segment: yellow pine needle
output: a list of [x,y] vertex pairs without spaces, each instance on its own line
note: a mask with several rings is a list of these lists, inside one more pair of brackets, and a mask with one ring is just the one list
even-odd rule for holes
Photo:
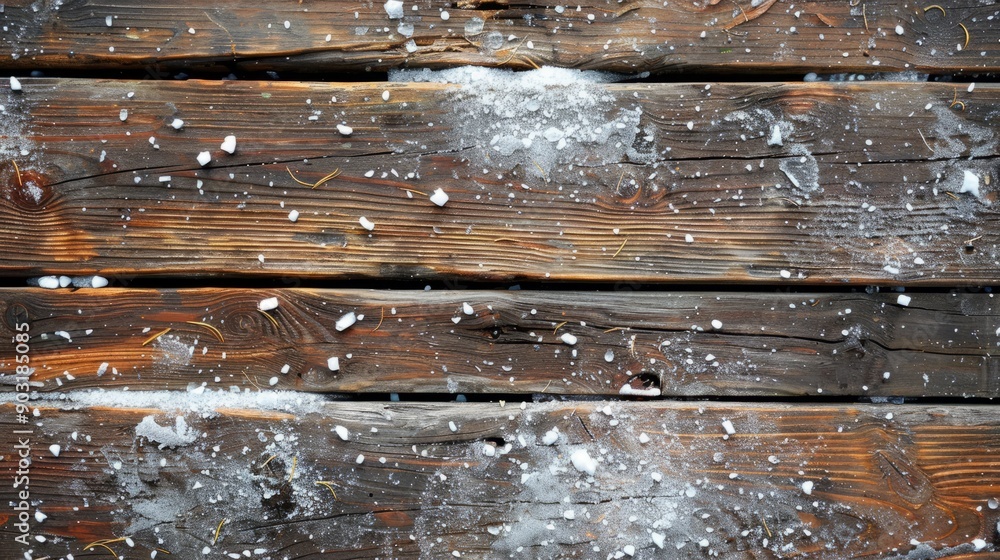
[[943,16],[947,16],[945,9],[939,5],[932,5],[924,8],[923,9],[924,13],[926,13],[931,10],[934,9],[940,10]]
[[374,332],[378,330],[382,324],[384,320],[385,316],[384,311],[384,307],[381,308],[381,313],[380,320],[377,325],[371,332]]
[[260,468],[262,469],[268,465],[271,461],[277,457],[277,455],[272,455],[262,463]]
[[15,160],[12,159],[11,161],[15,169],[19,185],[19,187],[23,188],[23,184],[20,171],[18,166]]
[[224,338],[221,332],[215,327],[209,324],[204,322],[194,321],[186,321],[187,325],[188,324],[199,326],[204,328],[208,330],[221,342],[225,342]]
[[612,259],[618,256],[621,252],[625,246],[628,240],[627,237],[622,243],[616,252],[613,254]]
[[297,464],[297,456],[293,457],[292,465],[290,471],[289,477],[288,478],[288,482],[292,481],[294,476]]
[[862,11],[864,23],[866,31],[867,33],[869,30],[869,26],[867,17],[866,12],[866,4],[862,4]]
[[333,179],[341,174],[341,170],[338,168],[329,174],[325,176],[312,185],[313,189],[317,188],[328,181]]
[[118,559],[119,557],[115,552],[115,551],[103,543],[98,543],[96,542],[84,548],[85,551],[91,549],[95,547],[101,547],[109,551],[114,557],[114,558]]
[[305,186],[312,187],[315,185],[302,181],[296,177],[290,169],[290,168],[286,166],[286,170],[292,179],[294,181],[299,184]]
[[318,485],[322,486],[328,489],[332,494],[335,499],[339,500],[333,487],[333,482],[319,480],[314,483]]
[[970,34],[967,28],[963,23],[959,23],[959,26],[963,29],[965,36],[965,42],[963,46],[963,50],[964,50],[968,47],[970,40]]
[[554,335],[560,328],[568,323],[568,321],[564,321],[555,326],[553,333]]
[[215,545],[219,538],[222,529],[224,525],[229,520],[224,518],[220,522],[217,527],[215,532],[212,544]]
[[144,341],[141,346],[146,346],[160,337],[168,333],[173,329],[167,328],[154,335]]
[[257,310],[266,317],[272,323],[276,330],[280,328],[278,323],[274,317],[273,317],[268,313],[262,310]]

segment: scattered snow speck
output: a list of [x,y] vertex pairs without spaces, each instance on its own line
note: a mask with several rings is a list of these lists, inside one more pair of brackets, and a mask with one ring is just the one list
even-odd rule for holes
[[767,145],[772,146],[782,146],[783,142],[780,128],[778,124],[774,124],[772,127],[771,133],[767,141]]
[[685,234],[685,242],[689,243],[693,243],[694,241],[694,237],[690,234]]
[[570,333],[564,333],[560,338],[561,341],[566,344],[571,346],[576,344],[578,340],[576,336]]
[[635,388],[628,384],[626,384],[619,388],[619,394],[625,396],[653,397],[657,397],[661,395],[661,389],[657,387],[651,387]]
[[276,377],[271,377],[269,380],[269,385],[273,387],[274,386],[279,382],[279,378],[275,376]]
[[203,167],[209,164],[212,159],[211,155],[209,151],[203,151],[198,154],[196,158],[199,165]]
[[54,457],[58,457],[60,454],[61,450],[61,446],[57,444],[54,444],[49,447],[49,449],[51,453]]
[[806,495],[811,495],[814,485],[813,481],[804,481],[801,486],[803,491]]
[[787,270],[782,270],[778,273],[782,278],[789,279],[791,276],[791,272]]
[[366,217],[362,216],[359,220],[360,225],[365,229],[369,231],[373,231],[375,227],[374,223]]
[[904,29],[902,25],[897,25],[895,28],[895,33],[898,35],[903,35],[904,33]]
[[389,0],[384,3],[384,8],[387,14],[390,19],[399,19],[403,18],[404,12],[403,2],[399,0]]
[[10,89],[13,91],[21,91],[22,87],[21,83],[16,77],[10,76]]
[[458,431],[458,428],[454,421],[449,421],[449,427],[450,431],[454,433]]
[[558,428],[554,428],[545,433],[542,438],[542,443],[545,445],[554,445],[558,440],[559,433]]
[[449,20],[450,19],[450,15],[448,11],[442,11],[440,15],[440,18],[445,21]]
[[689,121],[686,126],[689,130],[693,130],[694,126],[694,125],[693,121]]
[[644,432],[639,435],[638,439],[641,444],[645,444],[649,442],[651,438]]
[[665,547],[665,543],[666,535],[661,533],[652,532],[651,537],[652,541],[658,548],[662,549]]
[[388,90],[384,90],[382,93],[382,97],[383,101],[389,101],[390,97],[390,93]]
[[712,328],[717,329],[717,330],[723,328],[723,324],[720,320],[716,319],[715,319],[711,321]]
[[335,357],[328,358],[327,366],[330,371],[339,371],[340,367],[339,366],[339,357]]
[[338,319],[335,324],[335,328],[338,332],[343,331],[355,324],[357,320],[356,314],[352,311],[345,314]]
[[474,314],[474,310],[472,306],[467,302],[463,302],[462,309],[463,307],[463,313],[466,315],[472,315]]
[[963,183],[960,190],[960,193],[972,193],[975,197],[980,198],[980,191],[979,187],[980,181],[978,176],[971,171],[965,170],[964,173]]
[[258,309],[262,311],[269,311],[277,308],[279,304],[278,299],[274,297],[262,299],[258,304]]
[[355,461],[357,464],[361,464],[364,462],[365,458],[366,457],[362,454],[359,454],[356,459]]
[[175,130],[179,130],[184,127],[184,122],[181,118],[176,118],[172,120],[171,125]]
[[300,214],[299,211],[293,209],[293,210],[290,211],[288,215],[288,219],[292,222],[297,222],[298,219]]
[[230,154],[234,153],[236,149],[236,137],[233,135],[227,135],[224,139],[220,146],[222,150]]
[[972,542],[975,551],[981,551],[987,546],[987,542],[983,539],[979,538],[975,538]]
[[58,276],[46,276],[38,278],[38,286],[45,289],[56,289],[60,287],[59,280]]
[[353,132],[353,128],[349,126],[342,124],[337,124],[336,127],[339,133],[344,136],[350,136]]
[[350,436],[349,430],[345,427],[337,424],[334,428],[335,433],[339,436],[342,441],[348,441]]
[[127,109],[121,109],[119,113],[119,117],[122,122],[124,122],[127,120],[128,116],[129,113]]
[[614,358],[615,358],[614,351],[610,349],[608,349],[605,353],[604,358],[607,363],[609,363],[613,362]]
[[579,449],[571,454],[570,459],[571,463],[578,471],[592,475],[596,474],[597,463],[589,454],[586,449]]
[[727,419],[722,422],[722,425],[727,435],[733,435],[737,432],[733,424],[730,420]]
[[449,201],[449,197],[443,189],[439,188],[434,191],[430,197],[430,201],[439,207],[443,207]]
[[911,301],[911,297],[907,295],[903,294],[900,294],[897,298],[897,304],[904,306],[908,306],[909,305]]

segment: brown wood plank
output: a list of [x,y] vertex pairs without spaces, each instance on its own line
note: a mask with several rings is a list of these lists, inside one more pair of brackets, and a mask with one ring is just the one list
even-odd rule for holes
[[211,1],[115,2],[92,0],[47,4],[27,0],[6,2],[0,44],[5,55],[3,66],[11,69],[66,68],[131,68],[174,71],[203,67],[215,70],[286,70],[321,73],[339,70],[383,70],[400,67],[481,65],[529,68],[545,65],[632,72],[724,71],[728,73],[885,72],[995,72],[1000,70],[1000,32],[996,23],[1000,11],[993,2],[949,4],[939,10],[904,0],[868,0],[856,3],[825,0],[810,2],[725,2],[593,1],[565,6],[556,2],[466,0],[456,3],[431,0],[404,3],[402,19],[391,19],[382,1],[364,3],[342,0],[308,3],[286,0],[250,4],[236,0]]
[[[634,546],[634,558],[699,558],[710,552],[728,558],[825,557],[967,557],[996,550],[1000,475],[1000,425],[995,407],[840,406],[587,402],[535,404],[437,404],[270,402],[270,409],[227,409],[214,412],[196,396],[135,394],[110,392],[75,403],[35,402],[39,414],[18,425],[12,404],[3,406],[2,501],[7,519],[0,547],[4,558],[86,555],[84,547],[101,539],[125,539],[106,545],[127,557],[147,558],[154,547],[170,552],[173,558],[225,557],[248,550],[254,558],[412,558],[489,557],[539,558],[606,557]],[[18,544],[10,504],[18,504],[12,485],[18,468],[15,430],[30,430],[29,501],[30,547]]]
[[[759,84],[569,85],[544,88],[510,77],[510,90],[497,90],[475,81],[463,87],[436,83],[339,85],[290,83],[25,80],[24,91],[2,94],[11,119],[4,127],[4,164],[0,169],[0,233],[7,243],[0,269],[6,275],[72,274],[191,276],[526,279],[673,282],[828,283],[957,285],[993,283],[998,261],[997,174],[1000,145],[1000,86],[896,83],[836,84]],[[426,197],[440,187],[451,197],[445,207],[434,206]],[[315,190],[292,179],[312,184],[338,168],[343,173]],[[219,150],[224,136],[237,136],[235,155]],[[977,184],[980,197],[960,192],[968,176]],[[203,150],[214,158],[205,168],[195,160]],[[351,136],[339,135],[336,124],[354,127]],[[371,233],[359,224],[362,216],[376,224]],[[521,142],[534,132],[530,149]],[[563,150],[554,139],[570,139]]]
[[[912,294],[908,307],[900,305],[897,294],[682,293],[481,291],[177,290],[110,289],[71,291],[0,289],[0,339],[15,339],[17,325],[28,324],[34,388],[42,393],[87,388],[146,390],[192,388],[251,390],[288,389],[312,392],[411,393],[480,393],[618,395],[624,387],[644,388],[643,382],[670,396],[819,396],[1000,397],[998,314],[992,294]],[[335,323],[348,312],[364,318],[341,332]],[[14,372],[14,352],[0,355],[0,372]],[[268,316],[256,309],[260,301],[273,297],[280,303]],[[222,342],[206,327],[189,322],[203,322],[218,328]],[[328,359],[339,358],[339,371],[329,370]],[[561,337],[567,334],[577,339],[571,347]]]

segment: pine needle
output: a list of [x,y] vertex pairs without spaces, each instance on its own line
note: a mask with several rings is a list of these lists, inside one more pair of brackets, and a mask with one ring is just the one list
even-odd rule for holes
[[612,259],[618,256],[622,251],[626,244],[628,240],[627,237],[622,243],[616,252],[612,255]]
[[19,187],[23,188],[23,184],[20,171],[18,166],[15,160],[11,158],[11,161],[15,169],[19,185]]
[[314,187],[314,184],[312,184],[302,181],[296,177],[290,169],[290,168],[286,166],[286,170],[292,179],[292,180],[301,185],[310,187]]
[[294,456],[293,459],[288,479],[288,483],[292,481],[294,476],[297,464],[297,456]]
[[272,323],[276,330],[280,329],[279,325],[275,318],[273,317],[268,313],[262,310],[257,310],[266,317]]
[[225,342],[224,338],[221,332],[215,327],[209,324],[204,322],[192,321],[186,321],[187,325],[188,324],[199,326],[205,328],[211,332],[220,342]]
[[220,522],[217,527],[215,532],[212,544],[215,545],[217,542],[224,524],[228,522],[228,519],[223,518]]
[[381,308],[381,313],[380,320],[376,326],[371,332],[374,332],[378,330],[382,324],[385,318],[384,307]]
[[154,335],[144,341],[141,346],[146,346],[160,337],[168,333],[173,329],[167,328]]
[[553,333],[554,335],[560,328],[568,323],[568,321],[564,321],[555,326]]
[[335,499],[339,500],[333,487],[333,483],[328,481],[317,480],[314,484],[322,486],[328,489],[332,494]]
[[325,176],[312,185],[313,189],[317,188],[328,181],[333,179],[341,174],[341,170],[338,168],[329,174]]

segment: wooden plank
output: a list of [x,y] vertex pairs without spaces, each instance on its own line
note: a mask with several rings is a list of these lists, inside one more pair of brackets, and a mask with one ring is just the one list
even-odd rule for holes
[[288,0],[252,4],[231,0],[170,0],[155,3],[91,0],[45,5],[29,0],[7,2],[1,17],[5,28],[0,40],[7,68],[33,70],[40,68],[112,69],[133,68],[170,72],[198,69],[259,72],[265,70],[323,73],[338,70],[383,70],[401,67],[479,65],[531,68],[545,65],[630,72],[718,72],[753,74],[824,72],[995,72],[1000,70],[1000,32],[994,22],[1000,12],[993,3],[948,4],[940,10],[902,0],[867,0],[856,4],[826,0],[811,2],[719,2],[592,1],[565,6],[554,2],[466,0],[456,3],[433,0],[405,3],[401,19],[392,19],[381,1],[367,3],[339,0],[311,4]]
[[[992,283],[999,259],[996,197],[1000,86],[908,83],[731,85],[727,84],[602,85],[582,83],[542,88],[532,80],[560,82],[566,75],[541,75],[457,86],[437,83],[340,85],[292,83],[25,80],[24,91],[2,94],[12,118],[4,130],[7,163],[1,167],[0,232],[7,244],[0,268],[5,275],[98,274],[126,279],[139,275],[415,279],[537,280],[964,285]],[[441,187],[451,199],[438,208],[425,197]],[[238,138],[235,155],[219,150],[224,136]],[[294,182],[313,184],[338,168],[341,175],[315,189]],[[205,168],[195,160],[203,150],[214,158]],[[358,224],[362,215],[376,225],[371,233]],[[352,125],[353,135],[341,136],[335,125]]]
[[[142,390],[205,388],[249,390],[290,389],[313,392],[618,395],[622,390],[655,388],[670,396],[815,396],[998,397],[998,314],[992,294],[915,294],[904,308],[896,294],[684,293],[477,291],[182,290],[109,289],[72,292],[31,289],[0,289],[0,339],[14,339],[16,325],[27,324],[35,390],[46,392],[91,388]],[[334,325],[348,312],[362,319],[341,332]],[[14,372],[14,352],[0,354],[0,371]],[[272,296],[280,305],[266,316],[256,306]],[[329,370],[328,359],[339,357],[339,371]],[[202,322],[217,328],[222,341],[207,327],[192,322]],[[561,338],[566,334],[576,338],[572,347]]]
[[[892,552],[902,557],[970,557],[977,548],[989,553],[997,546],[1000,423],[995,407],[843,406],[588,402],[535,404],[439,404],[270,402],[272,410],[228,409],[211,414],[195,396],[132,400],[141,394],[110,392],[75,405],[37,402],[38,412],[27,425],[17,424],[13,406],[3,405],[3,505],[8,519],[0,549],[4,557],[85,556],[85,545],[103,539],[121,539],[106,545],[131,557],[147,557],[155,547],[182,558],[218,557],[250,551],[253,558],[426,558],[506,556],[517,558],[606,557],[634,546],[636,558],[699,557],[713,552],[725,558],[858,557]],[[18,544],[10,504],[20,504],[11,485],[18,466],[15,430],[28,427],[30,444],[28,475],[30,547]]]

